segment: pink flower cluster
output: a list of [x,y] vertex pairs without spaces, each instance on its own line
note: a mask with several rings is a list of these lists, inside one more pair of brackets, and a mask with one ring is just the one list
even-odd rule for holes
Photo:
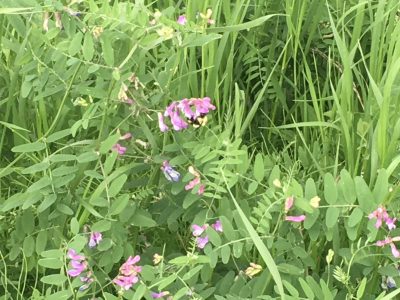
[[390,218],[386,210],[383,206],[380,206],[367,217],[370,219],[376,219],[375,227],[379,229],[382,225],[384,221],[385,222],[389,230],[392,230],[396,228],[396,227],[395,223],[397,219],[395,218]]
[[190,166],[188,169],[189,173],[191,173],[194,177],[195,178],[192,180],[185,186],[185,190],[191,190],[197,186],[199,186],[197,193],[198,195],[202,195],[204,193],[205,189],[205,185],[203,184],[201,184],[201,177],[199,172],[195,170],[193,166]]
[[[169,128],[164,121],[164,117],[169,117],[174,130],[179,131],[185,129],[189,126],[187,122],[194,122],[197,118],[206,116],[210,110],[214,110],[217,108],[211,104],[211,100],[208,96],[203,98],[196,98],[184,99],[180,101],[175,101],[170,104],[166,109],[164,113],[165,114],[159,113],[158,114],[159,127],[162,132],[165,132],[169,130]],[[186,117],[186,121],[182,118],[182,117]]]
[[[195,238],[196,236],[196,241],[198,248],[202,249],[206,246],[209,241],[209,239],[207,235],[203,236],[204,237],[201,236],[209,226],[207,223],[201,226],[197,225],[196,224],[192,225],[192,234]],[[219,232],[223,232],[222,224],[220,220],[218,220],[213,224],[211,226],[215,231]]]
[[[286,221],[297,222],[303,222],[306,218],[306,216],[304,215],[299,215],[297,216],[286,216],[285,219]],[[285,202],[285,213],[287,213],[292,207],[294,203],[294,197],[290,196],[292,197],[288,197]]]
[[[118,152],[119,155],[124,155],[127,150],[127,147],[122,146],[121,144],[117,143],[112,148],[112,150]],[[132,138],[132,134],[128,132],[129,133],[127,133],[120,137],[120,140],[128,140]]]
[[98,245],[102,239],[102,234],[99,232],[91,232],[89,242],[88,244],[90,248],[92,248]]
[[166,296],[170,295],[171,294],[167,291],[162,291],[164,292],[158,292],[160,293],[153,292],[151,293],[151,297],[154,299],[160,299]]
[[384,240],[379,240],[376,242],[376,246],[383,247],[388,244],[390,245],[392,253],[394,257],[398,258],[400,257],[400,253],[398,249],[396,247],[394,243],[400,241],[400,236],[396,236],[398,237],[392,237],[394,238],[388,237]]
[[[376,219],[375,226],[376,228],[380,228],[384,222],[390,231],[396,228],[395,224],[397,220],[396,218],[390,218],[389,214],[388,214],[386,209],[381,204],[376,210],[369,214],[368,218],[371,220],[372,219]],[[384,240],[379,240],[376,242],[376,246],[381,247],[383,247],[387,245],[390,245],[391,249],[391,251],[394,257],[399,258],[400,256],[400,251],[395,247],[397,246],[393,243],[400,241],[400,236],[396,236],[398,237],[388,237]]]
[[67,253],[68,258],[70,259],[70,263],[71,269],[67,270],[67,274],[72,277],[76,277],[81,275],[81,274],[86,272],[86,274],[85,275],[80,277],[80,280],[84,283],[80,288],[80,290],[83,290],[87,288],[94,280],[92,277],[92,273],[91,271],[87,271],[88,267],[88,264],[84,255],[81,255],[77,253],[74,249],[69,249]]
[[142,270],[141,266],[136,266],[136,263],[140,261],[140,257],[141,256],[137,255],[134,257],[130,256],[125,263],[121,266],[119,270],[119,275],[112,281],[116,284],[125,290],[129,290],[133,285],[139,281],[138,275]]

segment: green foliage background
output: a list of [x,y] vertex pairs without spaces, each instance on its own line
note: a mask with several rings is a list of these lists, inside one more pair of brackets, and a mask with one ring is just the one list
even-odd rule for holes
[[[400,283],[397,263],[388,250],[374,247],[373,242],[386,236],[365,217],[381,203],[397,216],[398,197],[400,117],[399,100],[400,41],[399,2],[395,0],[378,1],[290,0],[129,1],[105,0],[71,1],[2,0],[0,5],[0,209],[1,299],[57,299],[101,297],[105,299],[150,299],[150,290],[168,290],[178,299],[391,299],[398,293],[385,295],[381,287],[382,276],[390,276]],[[160,133],[156,115],[175,99],[209,96],[217,108],[210,116],[207,126],[180,132]],[[66,276],[65,251],[71,247],[89,255],[98,282],[85,292],[78,292],[79,283]],[[132,254],[141,254],[144,268],[140,283],[121,297],[110,283],[122,261]],[[201,254],[196,248],[190,230],[190,224],[203,224],[218,219],[222,221],[224,233],[219,235],[209,227],[210,243]],[[206,191],[202,196],[184,190],[185,184],[192,178],[186,171],[189,165],[196,166],[206,184]],[[306,214],[304,225],[284,222],[283,202],[290,195],[296,196],[295,211]],[[164,159],[183,174],[182,182],[170,184],[159,170]],[[87,250],[86,223],[94,231],[102,231],[104,239],[96,250]],[[129,150],[121,157],[110,150],[125,132],[132,132],[133,139],[122,142]],[[251,262],[263,265],[263,271],[252,279],[242,273]],[[197,14],[211,8],[215,25],[209,25]],[[151,260],[155,252],[165,256],[162,266],[154,267]],[[120,96],[125,84],[133,105],[122,102]],[[50,12],[49,31],[43,31],[43,12]],[[177,16],[187,15],[188,24],[184,27],[176,23]],[[319,208],[312,207],[309,201],[317,195],[322,199]],[[54,12],[60,12],[63,29],[56,27]],[[173,28],[172,36],[161,36],[159,30],[167,27]],[[67,13],[65,6],[82,13],[76,17]],[[152,26],[155,10],[161,11],[161,18]],[[331,262],[325,260],[331,248],[335,253]],[[272,184],[278,178],[283,188]]]

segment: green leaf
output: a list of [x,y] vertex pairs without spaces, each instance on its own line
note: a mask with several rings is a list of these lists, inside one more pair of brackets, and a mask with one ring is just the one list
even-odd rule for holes
[[183,275],[182,280],[186,281],[189,280],[201,270],[204,266],[203,265],[199,265],[191,269],[185,274]]
[[65,275],[61,274],[54,274],[52,275],[48,275],[41,278],[40,281],[46,284],[50,284],[60,286],[66,282],[67,278]]
[[121,213],[127,206],[129,202],[130,196],[127,194],[123,195],[122,195],[113,201],[110,211],[110,215],[117,215]]
[[48,136],[46,140],[49,143],[57,141],[67,136],[71,135],[71,131],[70,129],[66,129],[54,133]]
[[265,173],[264,169],[264,165],[263,158],[261,153],[258,153],[256,156],[254,164],[254,178],[259,182],[261,182],[263,180]]
[[41,254],[42,257],[47,258],[57,258],[61,259],[64,255],[64,252],[59,249],[50,249],[52,250],[43,251]]
[[237,233],[235,232],[233,227],[231,223],[225,216],[221,216],[220,218],[221,224],[222,222],[223,233],[227,238],[228,240],[233,241],[237,239]]
[[72,40],[69,44],[69,46],[68,51],[71,56],[73,56],[78,53],[81,48],[82,41],[83,35],[81,32],[77,32]]
[[[105,154],[110,151],[113,146],[117,143],[120,137],[120,135],[119,134],[115,134],[110,136],[105,140],[101,143],[99,151],[101,154]],[[79,162],[79,157],[78,160]]]
[[51,179],[47,176],[45,176],[43,177],[31,185],[27,190],[28,193],[31,193],[35,191],[41,190],[46,187],[50,185],[51,183]]
[[359,224],[362,219],[364,215],[363,211],[360,208],[356,207],[352,212],[350,216],[349,215],[348,224],[349,227],[353,227]]
[[60,291],[48,296],[46,296],[46,300],[66,300],[71,299],[72,293],[70,289],[66,290]]
[[77,157],[78,162],[80,163],[84,163],[92,161],[97,160],[99,156],[98,155],[96,152],[92,151],[91,152],[87,152],[83,153]]
[[315,297],[312,289],[311,288],[303,278],[299,278],[299,281],[302,288],[307,297],[307,299],[311,300]]
[[63,264],[63,263],[60,259],[54,258],[43,258],[45,259],[40,259],[38,260],[38,264],[43,267],[50,269],[58,269],[62,268]]
[[22,174],[32,174],[43,171],[49,168],[50,164],[47,162],[40,162],[42,163],[38,163],[26,168],[21,171]]
[[132,218],[131,219],[132,225],[143,227],[152,227],[157,225],[157,224],[151,217],[150,213],[139,208],[136,208],[135,212]]
[[39,213],[43,212],[45,210],[54,203],[55,203],[56,199],[57,199],[57,195],[55,194],[48,194],[50,195],[46,195],[43,202],[39,205],[38,210]]
[[229,245],[226,245],[221,248],[221,255],[222,263],[227,264],[229,261],[231,253],[231,247],[230,249]]
[[209,241],[214,245],[218,247],[220,246],[222,242],[220,237],[218,233],[213,229],[210,226],[206,231],[209,238]]
[[334,204],[337,202],[338,194],[336,183],[334,178],[331,173],[326,173],[324,177],[324,192],[325,200],[330,204]]
[[326,226],[329,228],[333,228],[337,222],[338,220],[340,211],[339,208],[335,207],[329,207],[326,212]]
[[356,297],[357,295],[357,299],[361,299],[364,294],[365,289],[367,281],[367,279],[368,278],[364,277],[359,285],[359,288],[358,286]]
[[378,205],[378,203],[373,199],[375,199],[370,189],[363,178],[358,176],[354,178],[355,184],[358,203],[363,212],[368,214],[375,209]]
[[344,169],[340,172],[340,177],[339,186],[341,190],[345,200],[348,204],[352,204],[354,203],[356,199],[356,195],[354,182],[349,173]]
[[102,52],[104,60],[108,66],[114,67],[114,49],[113,51],[111,36],[110,38],[109,34],[103,33],[100,38],[101,40]]
[[29,235],[24,239],[23,246],[23,250],[26,257],[31,257],[35,249],[35,241],[33,237],[34,236]]
[[71,233],[75,235],[79,233],[79,223],[76,217],[73,217],[71,220],[70,226],[71,228]]
[[169,276],[160,280],[157,285],[159,290],[163,290],[164,288],[168,286],[172,283],[177,279],[177,274],[173,274]]
[[378,170],[378,176],[375,183],[373,191],[374,198],[377,203],[383,203],[388,193],[389,187],[388,181],[388,177],[387,173],[385,169],[382,169]]
[[205,45],[215,40],[219,39],[223,36],[222,35],[214,33],[212,34],[202,35],[194,33],[187,35],[187,37],[183,40],[182,47],[200,47]]
[[55,154],[50,156],[49,159],[52,162],[60,162],[73,161],[77,160],[77,159],[76,155],[68,154]]
[[19,153],[21,152],[24,153],[35,152],[40,151],[46,148],[46,146],[44,143],[40,142],[33,142],[35,143],[31,143],[19,145],[12,148],[11,151]]
[[262,25],[265,22],[271,18],[277,16],[285,16],[281,14],[270,14],[272,15],[267,15],[248,22],[243,23],[235,25],[226,26],[224,27],[219,27],[209,28],[208,27],[207,32],[235,32],[243,30],[248,30],[254,27]]
[[6,212],[17,207],[22,205],[24,203],[26,194],[20,193],[16,193],[9,198],[3,203],[1,211]]
[[91,230],[97,232],[103,232],[107,231],[111,229],[111,221],[105,220],[100,220],[91,226]]
[[125,174],[123,174],[117,178],[113,181],[112,182],[110,186],[109,191],[108,193],[109,197],[115,197],[121,190],[127,179],[127,175]]
[[94,53],[94,45],[92,35],[90,31],[87,31],[85,34],[83,46],[83,55],[85,59],[85,60],[90,61],[92,60]]
[[36,238],[36,252],[38,255],[42,253],[46,248],[47,242],[47,231],[44,230],[39,232]]
[[106,175],[110,174],[114,167],[116,161],[118,157],[118,153],[115,151],[113,151],[108,155],[103,167],[104,172]]
[[22,216],[21,218],[22,222],[22,229],[25,234],[28,234],[32,233],[35,227],[35,218],[31,210],[26,210]]

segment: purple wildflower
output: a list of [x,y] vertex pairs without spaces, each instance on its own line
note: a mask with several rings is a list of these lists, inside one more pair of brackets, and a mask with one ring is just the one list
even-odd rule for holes
[[140,256],[136,255],[135,257],[130,256],[125,263],[121,266],[119,270],[119,275],[112,281],[116,284],[122,288],[126,290],[129,290],[133,285],[139,281],[138,275],[141,271],[142,270],[141,266],[136,266],[136,263],[140,261]]
[[285,212],[287,213],[293,205],[294,201],[294,198],[292,197],[288,197],[285,202]]
[[161,132],[165,132],[169,130],[168,126],[164,123],[164,118],[163,114],[159,112],[158,115],[159,129],[160,127]]
[[157,293],[153,292],[151,293],[151,297],[154,299],[159,299],[165,297],[163,296],[168,296],[170,293],[167,291],[162,291],[164,292]]
[[70,248],[67,253],[68,258],[70,258],[72,260],[85,260],[85,256],[83,255],[79,255],[74,249]]
[[386,210],[383,206],[379,206],[377,209],[370,214],[369,214],[368,218],[371,219],[375,218],[376,220],[375,226],[376,228],[380,228],[382,225],[383,221],[385,221],[386,222],[389,217],[389,216]]
[[205,189],[205,185],[203,184],[202,183],[199,187],[198,192],[197,191],[198,195],[202,195],[204,193]]
[[178,182],[180,179],[180,173],[174,169],[173,168],[169,163],[168,161],[164,161],[162,166],[161,169],[167,179],[168,180],[172,182]]
[[92,248],[99,244],[102,239],[102,234],[99,232],[92,232],[90,235],[90,239],[88,244],[90,248]]
[[177,20],[177,23],[181,25],[186,25],[187,21],[186,16],[184,15],[180,15]]
[[209,241],[208,236],[204,236],[206,237],[198,237],[197,236],[196,241],[198,248],[203,249],[204,249],[204,248]]
[[[164,113],[164,117],[169,117],[174,130],[179,131],[187,128],[188,124],[182,117],[186,118],[190,122],[188,123],[193,123],[197,118],[201,117],[205,117],[211,110],[215,110],[217,108],[211,104],[211,100],[208,96],[203,98],[199,98],[183,99],[180,101],[175,101],[170,104],[166,109]],[[159,116],[159,126],[161,131],[164,132],[168,130],[168,128],[165,124],[163,118]]]
[[210,225],[214,228],[215,231],[220,232],[222,233],[223,231],[222,224],[220,220],[217,220],[214,224]]
[[394,243],[392,243],[390,244],[392,253],[394,257],[398,258],[400,257],[400,253],[396,247]]
[[[67,253],[67,258],[71,259],[70,264],[71,269],[67,270],[67,274],[72,277],[76,277],[87,271],[88,265],[84,255],[80,255],[73,249],[69,249]],[[81,281],[85,283],[85,284],[80,287],[81,291],[87,288],[94,280],[92,277],[92,275],[91,271],[88,271],[85,276],[80,277]]]
[[122,146],[118,143],[116,144],[115,144],[112,148],[113,151],[117,151],[119,155],[121,155],[125,154],[125,153],[127,150],[127,148]]
[[397,219],[395,218],[392,219],[388,217],[386,220],[386,225],[387,225],[389,230],[392,230],[396,228],[396,227],[395,223]]
[[126,133],[120,137],[120,140],[128,140],[132,138],[132,134],[129,132]]
[[286,216],[285,219],[286,221],[297,222],[301,222],[305,220],[306,218],[306,216],[304,215],[301,215],[297,216]]
[[198,226],[200,225],[193,224],[192,227],[193,231],[192,233],[194,237],[195,235],[195,237],[199,236],[207,229],[208,225],[209,224],[205,224],[202,226]]
[[197,177],[192,180],[186,185],[185,186],[185,190],[190,190],[194,188],[194,187],[200,183],[200,179],[201,178]]

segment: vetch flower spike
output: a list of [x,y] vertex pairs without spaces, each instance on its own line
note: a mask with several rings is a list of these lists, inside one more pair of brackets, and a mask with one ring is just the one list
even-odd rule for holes
[[398,220],[395,218],[392,219],[388,217],[386,220],[386,224],[389,230],[392,230],[396,228],[395,222]]
[[136,263],[140,261],[140,256],[136,255],[135,257],[130,256],[125,263],[121,266],[119,270],[119,275],[112,281],[116,284],[125,290],[129,290],[133,285],[139,281],[138,275],[142,270],[141,266],[136,266]]
[[175,170],[169,163],[168,161],[164,161],[162,166],[161,169],[163,172],[167,180],[171,181],[172,182],[178,182],[180,179],[180,173]]
[[290,197],[287,197],[285,203],[285,213],[287,213],[293,205],[294,201],[294,199],[291,195]]
[[383,206],[380,206],[367,217],[370,219],[376,219],[375,227],[379,229],[382,225],[383,221],[387,222],[386,221],[388,220],[389,216],[386,210]]
[[118,143],[116,144],[112,147],[112,148],[113,151],[117,151],[119,155],[124,155],[127,150],[127,148],[122,146]]
[[187,21],[186,16],[184,15],[180,15],[177,20],[177,23],[183,26],[186,25]]
[[204,249],[204,248],[209,241],[209,240],[208,236],[204,236],[206,237],[197,237],[196,241],[198,248],[203,249]]
[[220,220],[217,220],[214,224],[210,225],[214,228],[215,231],[220,232],[222,233],[223,231],[222,224]]
[[159,299],[165,297],[163,296],[167,296],[171,294],[167,291],[164,291],[162,292],[157,293],[153,292],[151,293],[151,297],[154,299]]
[[92,232],[90,235],[89,243],[88,244],[90,248],[92,248],[99,244],[102,239],[102,233],[98,232]]
[[200,225],[193,224],[192,227],[193,231],[192,233],[194,237],[195,235],[195,237],[199,236],[207,229],[208,225],[209,224],[205,224],[202,226],[198,226]]
[[286,216],[285,219],[286,221],[297,222],[303,222],[306,218],[306,216],[305,215],[301,215],[299,216]]

